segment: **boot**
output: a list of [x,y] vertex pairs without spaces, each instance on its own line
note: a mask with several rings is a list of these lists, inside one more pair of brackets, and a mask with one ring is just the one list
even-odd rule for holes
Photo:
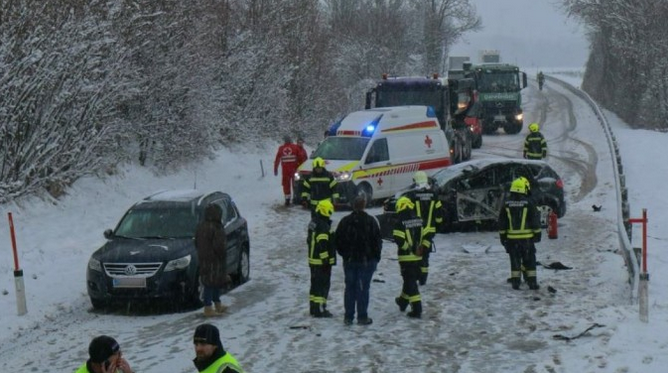
[[310,315],[314,317],[322,317],[322,314],[320,310],[319,305],[312,302],[310,304]]
[[220,314],[215,312],[214,308],[211,306],[206,306],[204,307],[204,311],[203,313],[205,317],[213,317],[220,316]]
[[417,302],[411,303],[411,312],[408,313],[407,316],[413,318],[421,318],[422,309],[421,300]]
[[403,312],[405,311],[408,305],[408,301],[407,300],[400,297],[396,297],[395,299],[395,303],[399,306],[400,311]]
[[512,289],[517,290],[521,289],[520,288],[521,279],[513,277],[511,280]]
[[286,198],[285,201],[285,206],[290,206],[290,199]]
[[228,308],[229,307],[225,305],[220,302],[214,302],[214,306],[216,314],[217,313],[224,313]]
[[529,289],[533,290],[537,290],[540,288],[538,284],[537,285],[537,281],[536,277],[528,277],[527,283],[528,282]]
[[323,305],[321,313],[322,316],[320,317],[329,318],[333,317],[333,314],[327,310],[325,305]]

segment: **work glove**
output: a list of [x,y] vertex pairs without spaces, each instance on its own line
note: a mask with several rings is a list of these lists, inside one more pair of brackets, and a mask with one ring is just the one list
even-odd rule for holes
[[415,251],[415,255],[419,256],[423,256],[427,251],[427,250],[423,245],[419,245],[416,249]]
[[276,176],[278,175],[278,171],[276,169],[274,172],[275,177]]
[[540,242],[542,238],[542,233],[540,232],[536,233],[535,233],[533,237],[533,242],[536,243]]

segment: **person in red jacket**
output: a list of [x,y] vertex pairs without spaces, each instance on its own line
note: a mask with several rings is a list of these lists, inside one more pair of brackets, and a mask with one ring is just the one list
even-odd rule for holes
[[296,144],[293,144],[290,137],[286,135],[284,138],[284,144],[280,146],[276,154],[274,165],[274,175],[277,176],[279,163],[281,164],[282,172],[282,183],[285,200],[285,205],[289,207],[291,199],[294,175],[298,167],[305,159],[303,159],[304,155],[303,148]]

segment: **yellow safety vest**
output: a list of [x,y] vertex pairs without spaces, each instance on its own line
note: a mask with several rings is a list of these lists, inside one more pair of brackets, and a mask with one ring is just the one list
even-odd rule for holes
[[228,352],[225,355],[218,359],[208,367],[200,373],[219,373],[223,372],[226,368],[230,368],[234,371],[240,373],[244,373],[240,366],[235,357]]

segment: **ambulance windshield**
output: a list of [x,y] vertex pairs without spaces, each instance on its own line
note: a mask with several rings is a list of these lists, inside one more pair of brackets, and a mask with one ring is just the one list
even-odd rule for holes
[[348,137],[330,136],[322,142],[311,156],[312,159],[318,157],[320,157],[326,160],[360,160],[366,148],[370,138],[366,137]]

